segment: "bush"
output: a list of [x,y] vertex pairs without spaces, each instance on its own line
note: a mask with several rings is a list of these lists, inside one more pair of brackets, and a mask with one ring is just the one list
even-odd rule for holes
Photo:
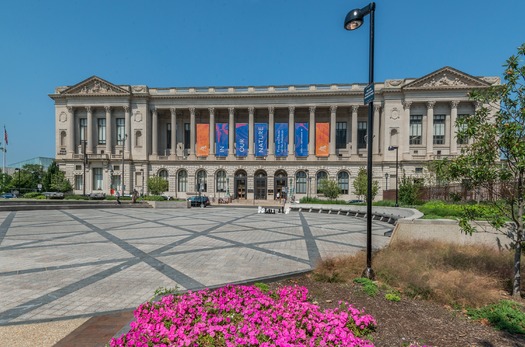
[[68,194],[70,195],[65,195],[64,199],[69,200],[89,200],[89,197],[87,196],[82,195]]
[[45,199],[45,196],[39,192],[30,192],[26,193],[22,196],[23,198],[34,199]]
[[395,201],[391,200],[379,200],[381,201],[373,202],[374,207],[375,206],[380,206],[395,207]]
[[499,301],[501,302],[478,309],[468,309],[467,314],[472,318],[478,320],[486,320],[497,329],[517,334],[525,334],[525,314],[523,311],[523,306],[515,302],[506,300]]
[[377,295],[379,291],[379,289],[376,283],[374,283],[371,279],[361,277],[359,278],[354,279],[354,283],[361,284],[362,286],[363,291],[369,296],[373,297]]
[[144,196],[144,200],[149,201],[165,201],[166,199],[166,197],[158,195],[147,195],[149,196]]
[[300,203],[317,204],[345,204],[347,203],[343,200],[326,200],[320,199],[316,197],[304,197],[300,199]]

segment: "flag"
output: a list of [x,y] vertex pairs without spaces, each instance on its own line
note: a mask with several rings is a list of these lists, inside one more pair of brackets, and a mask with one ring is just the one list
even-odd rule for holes
[[5,144],[8,145],[8,136],[5,126],[4,127],[4,136]]

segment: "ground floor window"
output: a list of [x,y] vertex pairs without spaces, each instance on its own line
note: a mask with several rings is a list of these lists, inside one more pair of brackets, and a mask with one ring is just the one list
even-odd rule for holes
[[188,179],[187,171],[183,170],[182,170],[178,172],[177,186],[178,192],[186,192],[187,190],[187,177]]
[[74,179],[75,189],[76,190],[83,190],[83,175],[75,175]]
[[93,190],[102,190],[103,188],[103,169],[101,168],[93,168]]

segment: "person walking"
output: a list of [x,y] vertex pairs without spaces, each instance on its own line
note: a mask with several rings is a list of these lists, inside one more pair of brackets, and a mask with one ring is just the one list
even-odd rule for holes
[[119,204],[121,204],[120,199],[120,194],[117,190],[116,194],[116,198],[117,204],[121,205]]

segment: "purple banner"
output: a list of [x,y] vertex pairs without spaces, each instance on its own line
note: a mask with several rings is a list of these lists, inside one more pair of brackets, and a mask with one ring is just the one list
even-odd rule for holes
[[259,157],[268,155],[268,123],[255,123],[255,133],[254,131],[255,139],[255,156]]
[[296,156],[300,157],[304,157],[308,156],[308,123],[295,123],[295,150]]
[[275,136],[274,140],[275,144],[275,156],[281,157],[288,156],[289,133],[289,127],[288,123],[275,123]]
[[248,152],[248,124],[246,123],[237,123],[236,126],[236,134],[235,132],[236,140],[236,156],[240,157],[244,157],[247,156]]
[[228,137],[229,131],[229,123],[216,123],[215,126],[216,147],[216,151],[215,155],[219,157],[225,157],[228,155],[229,145]]

